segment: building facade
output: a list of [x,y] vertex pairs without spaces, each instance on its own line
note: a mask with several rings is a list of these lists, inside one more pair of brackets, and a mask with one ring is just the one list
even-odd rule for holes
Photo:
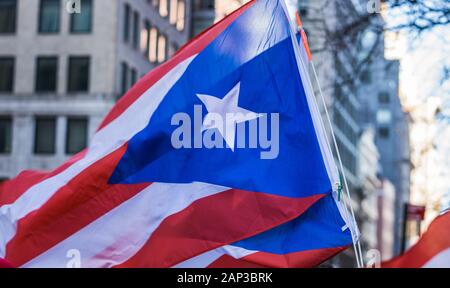
[[378,223],[380,216],[380,211],[378,210],[379,190],[381,186],[381,182],[378,177],[379,173],[378,168],[380,155],[375,143],[375,132],[373,128],[369,126],[364,129],[360,139],[358,149],[360,153],[358,163],[358,179],[360,180],[359,193],[362,194],[361,210],[359,215],[362,225],[360,228],[362,233],[363,247],[366,251],[372,249],[377,248],[378,244]]
[[[394,246],[393,250],[396,255],[400,253],[401,243],[403,236],[403,222],[404,208],[405,204],[409,202],[410,192],[410,180],[411,168],[409,137],[409,116],[403,110],[399,95],[399,74],[400,64],[398,61],[385,59],[383,52],[374,58],[369,69],[363,73],[363,78],[366,83],[363,90],[361,99],[364,103],[363,116],[363,122],[373,126],[376,130],[375,139],[376,146],[380,152],[380,176],[390,181],[395,188],[395,205],[392,213],[394,214]],[[385,46],[381,46],[383,50]]]
[[179,0],[83,0],[79,1],[63,0],[1,0],[0,8],[0,179],[12,178],[24,169],[46,170],[55,168],[72,155],[84,149],[105,115],[118,99],[143,75],[167,59],[190,38],[191,1]]
[[377,240],[377,245],[376,247],[380,253],[381,259],[383,261],[390,260],[395,256],[394,251],[395,245],[395,229],[396,231],[395,222],[395,213],[396,193],[394,185],[387,179],[380,178],[380,185],[378,188],[378,198],[377,205],[378,203]]

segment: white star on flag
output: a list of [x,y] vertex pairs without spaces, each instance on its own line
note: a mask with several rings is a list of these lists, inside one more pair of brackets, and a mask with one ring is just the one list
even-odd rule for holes
[[[217,129],[222,136],[229,147],[233,152],[235,147],[236,127],[237,124],[259,118],[261,115],[251,111],[238,107],[238,103],[240,91],[240,81],[232,88],[223,99],[214,96],[201,94],[197,94],[198,98],[202,101],[208,111],[208,112],[203,121],[202,131],[213,129]],[[215,121],[217,115],[219,115],[225,124],[221,125]]]

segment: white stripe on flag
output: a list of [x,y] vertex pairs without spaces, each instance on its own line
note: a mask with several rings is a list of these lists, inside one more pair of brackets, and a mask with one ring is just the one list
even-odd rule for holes
[[147,188],[82,229],[27,263],[23,267],[57,268],[66,266],[70,259],[66,257],[68,251],[74,250],[79,251],[81,267],[111,267],[125,262],[139,251],[165,218],[186,208],[196,200],[228,190],[229,188],[203,183],[177,184],[170,184],[154,183]]
[[165,75],[141,96],[125,111],[116,119],[98,132],[94,136],[87,155],[62,172],[33,186],[17,199],[14,203],[0,207],[0,244],[0,257],[5,257],[7,243],[11,240],[16,231],[17,222],[31,212],[37,210],[49,200],[51,196],[55,193],[69,181],[95,162],[119,148],[138,132],[145,128],[154,112],[167,93],[183,74],[195,56],[192,56],[179,64],[173,69]]
[[222,247],[203,253],[197,256],[182,262],[172,267],[175,268],[205,268],[224,255],[228,255],[236,259],[240,259],[251,254],[258,252],[259,251],[255,251],[249,250],[239,247],[228,245]]
[[426,263],[423,267],[424,268],[450,268],[450,248],[449,248],[445,250],[436,255]]

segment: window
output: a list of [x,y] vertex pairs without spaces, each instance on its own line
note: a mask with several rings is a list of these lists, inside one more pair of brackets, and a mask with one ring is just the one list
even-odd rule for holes
[[35,131],[34,154],[54,154],[56,145],[55,146],[56,138],[56,118],[52,117],[37,117],[35,125]]
[[81,13],[72,13],[71,16],[71,22],[70,31],[73,33],[90,33],[92,29],[92,19],[93,9],[92,0],[82,0],[81,3]]
[[89,88],[89,83],[90,57],[70,57],[69,60],[68,86],[68,92],[88,92]]
[[0,93],[3,92],[12,92],[13,90],[14,76],[14,58],[10,57],[0,57]]
[[125,4],[124,13],[124,18],[123,35],[123,39],[125,43],[128,43],[130,35],[129,35],[131,16],[131,9],[129,5],[130,4]]
[[307,17],[309,12],[308,8],[304,7],[302,7],[299,9],[299,13],[301,18],[305,18]]
[[39,21],[39,33],[55,33],[59,32],[60,18],[60,0],[41,0],[40,4]]
[[149,56],[150,62],[155,62],[157,61],[158,45],[158,36],[159,32],[158,32],[157,28],[153,27],[150,30],[150,54]]
[[193,3],[195,11],[204,10],[214,10],[215,8],[215,0],[195,0],[195,2]]
[[12,152],[12,121],[11,117],[0,116],[0,154],[8,154]]
[[388,104],[390,102],[390,98],[389,93],[385,92],[381,92],[383,93],[379,93],[378,100],[379,98],[379,103]]
[[361,81],[366,84],[370,84],[372,79],[371,78],[371,72],[368,70],[366,70],[362,72],[360,76]]
[[55,92],[57,87],[57,70],[58,62],[57,57],[37,57],[36,79],[35,88],[36,92]]
[[392,120],[392,114],[390,110],[386,109],[381,109],[377,111],[376,117],[377,123],[387,125],[385,124],[390,124]]
[[380,129],[379,127],[379,136],[382,138],[388,138],[390,133],[390,132],[389,128],[385,127],[381,127]]
[[170,0],[170,16],[169,18],[170,24],[175,24],[177,23],[178,9],[178,0]]
[[167,17],[168,15],[168,8],[169,0],[160,0],[159,7],[159,12],[162,17]]
[[136,10],[133,14],[133,47],[134,49],[138,49],[139,48],[140,34],[140,17],[138,12]]
[[87,118],[70,118],[67,120],[66,141],[66,154],[75,154],[83,150],[87,146],[88,122]]
[[127,92],[128,88],[128,78],[129,68],[127,63],[126,62],[122,62],[121,67],[121,94],[123,95]]
[[158,38],[158,62],[161,63],[165,61],[167,56],[167,40],[166,36],[161,34]]
[[147,20],[146,19],[144,26],[145,24],[145,29],[143,30],[141,40],[142,38],[142,46],[144,53],[144,55],[148,60],[150,56],[150,37],[151,25],[149,21]]
[[177,17],[177,21],[176,26],[177,30],[182,31],[184,30],[185,26],[185,0],[178,0],[178,4],[177,6],[178,10]]
[[0,0],[0,34],[11,34],[15,33],[16,29],[17,0]]
[[131,68],[131,85],[133,85],[137,82],[138,78],[137,80],[138,75],[137,77],[138,73],[137,70],[133,68],[132,70]]

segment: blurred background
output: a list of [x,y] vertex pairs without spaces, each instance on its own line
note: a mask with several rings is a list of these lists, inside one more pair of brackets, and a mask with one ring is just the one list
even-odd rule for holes
[[[446,0],[286,0],[293,18],[296,12],[300,14],[306,30],[320,82],[331,117],[361,231],[363,250],[376,249],[383,260],[393,257],[415,242],[434,217],[450,206],[450,128],[450,2]],[[53,169],[87,146],[91,137],[110,108],[140,77],[167,60],[185,43],[202,31],[248,1],[223,0],[0,0],[0,181],[11,178],[26,169],[41,170]],[[353,266],[353,257],[349,251],[331,260],[329,264],[338,267]]]

